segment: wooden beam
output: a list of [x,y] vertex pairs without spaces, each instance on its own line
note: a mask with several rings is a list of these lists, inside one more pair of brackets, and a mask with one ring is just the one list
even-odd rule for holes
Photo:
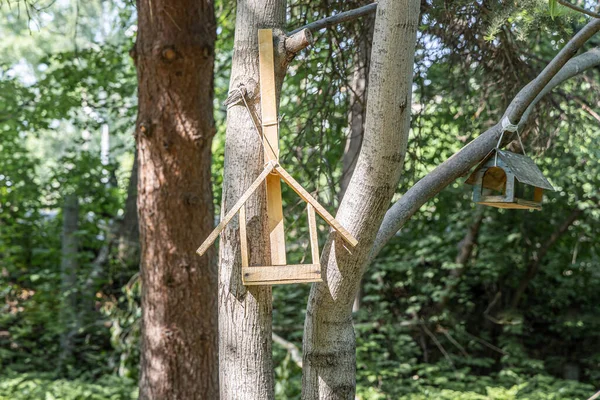
[[310,203],[307,203],[308,224],[309,232],[309,243],[311,250],[312,264],[320,264],[320,254],[319,249],[317,229],[315,213],[314,208]]
[[201,257],[213,243],[226,226],[240,209],[266,178],[275,168],[276,162],[273,161],[268,163],[263,171],[256,179],[237,202],[234,205],[217,226],[205,240],[198,249],[197,252]]
[[338,232],[347,243],[354,247],[358,242],[346,229],[341,226],[339,222],[306,191],[292,176],[287,173],[284,168],[279,165],[276,165],[275,170],[288,185],[305,201],[314,207],[315,211],[333,228]]
[[243,284],[248,286],[257,285],[271,285],[278,284],[301,283],[322,282],[321,273],[321,268],[319,264],[304,264],[302,265],[268,266],[262,266],[242,268],[242,272]]
[[[278,160],[279,154],[278,138],[279,140],[274,63],[273,34],[271,29],[258,29],[259,53],[259,72],[261,99],[261,107],[264,156],[265,162]],[[270,242],[271,265],[286,265],[286,253],[284,223],[281,189],[281,180],[275,175],[271,175],[266,178],[267,217]]]

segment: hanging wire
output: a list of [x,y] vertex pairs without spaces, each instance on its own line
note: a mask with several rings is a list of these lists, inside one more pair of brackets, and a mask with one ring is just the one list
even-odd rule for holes
[[248,103],[246,99],[246,90],[242,88],[235,88],[239,93],[244,104],[249,114],[253,124],[256,133],[265,153],[267,152],[265,145],[265,141],[274,155],[275,155],[277,163],[279,164],[279,155],[277,151],[276,153],[268,139],[263,140],[263,135],[261,134],[261,130],[259,130],[258,125],[255,120],[254,116]]

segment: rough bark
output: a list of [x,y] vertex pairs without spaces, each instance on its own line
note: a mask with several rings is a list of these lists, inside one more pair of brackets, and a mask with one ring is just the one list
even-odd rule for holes
[[416,35],[419,17],[419,1],[415,0],[380,1],[376,14],[369,80],[367,113],[364,140],[355,171],[336,217],[360,242],[354,249],[350,249],[333,233],[324,247],[322,259],[324,283],[313,286],[309,298],[304,336],[303,379],[303,399],[353,399],[356,385],[355,368],[355,341],[351,314],[352,304],[358,290],[360,279],[379,226],[397,185],[404,161],[410,122],[411,88]]
[[77,289],[78,255],[78,242],[76,234],[79,223],[79,205],[77,196],[72,194],[65,196],[63,208],[63,219],[61,253],[61,301],[60,318],[63,329],[60,340],[61,349],[59,363],[59,369],[63,370],[66,364],[72,359],[74,347],[73,341],[78,325],[78,293]]
[[[244,287],[241,280],[241,262],[238,223],[230,223],[221,235],[219,258],[219,362],[221,399],[271,399],[274,395],[272,356],[272,334],[271,329],[272,317],[271,288],[267,286]],[[258,28],[275,28],[275,67],[276,85],[279,93],[285,71],[284,42],[281,28],[285,21],[285,0],[246,0],[238,1],[230,89],[232,102],[236,100],[237,89],[243,86],[248,94],[248,101],[256,120],[261,116],[259,99]],[[263,169],[264,161],[263,150],[250,115],[243,102],[237,101],[228,107],[221,214],[224,215],[246,190]],[[247,231],[249,242],[250,265],[270,265],[270,257],[266,215],[265,191],[259,189],[246,204]]]
[[214,222],[210,174],[212,139],[215,131],[213,116],[213,77],[215,30],[214,6],[212,0],[138,1],[138,37],[132,54],[137,66],[139,93],[139,105],[136,136],[139,163],[138,202],[141,248],[142,318],[142,353],[140,371],[140,399],[218,399],[217,304],[217,276],[214,250],[201,259],[195,253],[199,238],[209,235]]

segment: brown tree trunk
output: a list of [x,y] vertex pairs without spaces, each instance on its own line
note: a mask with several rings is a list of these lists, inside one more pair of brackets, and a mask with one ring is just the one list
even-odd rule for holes
[[215,131],[213,116],[213,76],[215,29],[214,6],[211,0],[137,1],[139,35],[132,55],[137,65],[139,92],[139,107],[136,132],[139,164],[138,201],[141,247],[142,314],[142,353],[140,371],[140,399],[218,399],[217,306],[217,276],[214,250],[201,259],[195,253],[199,240],[209,234],[214,223],[210,174],[211,156],[211,142]]

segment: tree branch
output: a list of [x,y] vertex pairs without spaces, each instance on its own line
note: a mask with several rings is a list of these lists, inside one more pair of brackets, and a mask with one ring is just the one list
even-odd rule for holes
[[[482,134],[437,167],[408,190],[387,212],[377,236],[371,254],[371,261],[383,247],[422,205],[459,177],[465,174],[495,147],[498,139],[502,132],[501,121]],[[600,51],[596,49],[590,51],[569,61],[581,46],[591,37],[600,30],[600,19],[590,22],[572,38],[538,76],[521,90],[513,100],[503,116],[512,121],[520,121],[520,125],[525,122],[523,118],[529,107],[536,103],[540,97],[556,85],[569,78],[584,71],[583,67],[587,66],[600,65]],[[564,72],[560,70],[565,66]]]
[[291,36],[305,29],[310,31],[315,32],[321,29],[330,27],[338,24],[356,19],[368,14],[372,13],[376,10],[378,3],[374,2],[365,6],[355,9],[347,11],[328,17],[313,22],[287,33],[287,36]]
[[587,15],[596,18],[600,18],[600,14],[590,11],[586,9],[570,3],[567,1],[562,0],[558,0],[558,3],[564,6],[576,11]]
[[287,350],[290,355],[292,360],[302,369],[303,364],[302,363],[302,355],[300,351],[297,346],[274,333],[272,333],[272,337],[273,341]]

